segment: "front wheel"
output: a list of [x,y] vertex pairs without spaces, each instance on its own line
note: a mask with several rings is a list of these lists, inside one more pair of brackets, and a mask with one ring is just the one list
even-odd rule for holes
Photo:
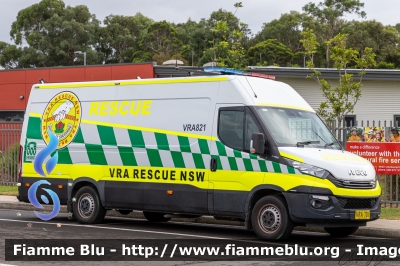
[[170,220],[172,218],[166,218],[164,213],[151,212],[143,211],[143,214],[146,219],[150,222],[166,222]]
[[357,231],[359,227],[334,227],[330,228],[325,228],[323,229],[333,237],[345,237],[353,234]]
[[282,197],[274,196],[267,196],[260,199],[255,205],[252,212],[252,225],[254,230],[258,237],[268,240],[283,240],[289,237],[293,230],[294,224],[290,218],[288,213],[287,208]]
[[79,223],[90,224],[101,223],[104,218],[106,213],[106,209],[102,205],[99,197],[97,191],[92,187],[86,186],[79,189],[74,198],[73,205],[73,213],[75,218]]

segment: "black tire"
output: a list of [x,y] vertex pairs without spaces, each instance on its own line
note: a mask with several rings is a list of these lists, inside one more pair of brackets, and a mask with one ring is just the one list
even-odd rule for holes
[[252,211],[252,225],[255,232],[259,238],[267,240],[283,240],[288,238],[291,234],[294,228],[294,224],[290,218],[286,205],[283,198],[278,196],[267,196],[260,199],[255,205]]
[[323,229],[333,237],[345,237],[353,234],[357,231],[359,227],[333,227],[329,228],[325,228]]
[[143,214],[148,221],[151,222],[167,222],[172,218],[166,218],[164,213],[151,212],[143,211]]
[[106,213],[106,209],[102,205],[99,198],[98,194],[94,188],[89,186],[81,187],[74,196],[75,200],[73,202],[73,213],[75,218],[79,223],[88,224],[92,224],[101,223],[104,218]]
[[131,213],[133,211],[129,210],[117,210],[119,213],[123,215],[127,215]]

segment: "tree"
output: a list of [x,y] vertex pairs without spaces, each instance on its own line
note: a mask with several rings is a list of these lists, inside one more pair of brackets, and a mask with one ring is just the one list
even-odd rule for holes
[[289,66],[292,59],[293,54],[289,47],[286,46],[282,43],[275,39],[270,39],[259,43],[252,47],[248,50],[248,54],[250,58],[250,63],[256,65],[265,65],[264,63],[265,61],[270,65]]
[[[91,48],[93,45],[93,37],[99,28],[99,22],[94,15],[91,14],[86,6],[66,7],[62,0],[42,0],[42,1],[22,10],[18,14],[17,19],[12,25],[12,29],[10,34],[16,45],[28,44],[28,47],[19,47],[20,53],[20,57],[18,60],[19,67],[37,67],[66,65],[74,65],[76,60],[76,51],[83,51],[87,53],[87,60],[88,64],[98,63],[97,54]],[[83,60],[78,61],[83,65]]]
[[106,17],[103,22],[104,26],[99,30],[97,38],[96,50],[102,55],[102,61],[105,63],[127,63],[132,62],[133,56],[134,53],[139,50],[140,42],[147,32],[147,28],[154,22],[151,19],[144,16],[140,13],[138,13],[134,16],[121,16],[111,15]]
[[[348,36],[347,34],[339,34],[327,42],[327,45],[331,47],[331,52],[330,57],[334,63],[334,67],[338,70],[339,76],[338,85],[334,85],[321,77],[321,72],[317,71],[314,64],[313,59],[319,45],[317,38],[312,30],[307,30],[302,33],[303,38],[301,41],[308,57],[307,65],[313,72],[309,77],[314,78],[319,84],[326,101],[321,103],[317,112],[329,125],[333,121],[337,120],[340,125],[346,115],[353,112],[356,104],[361,96],[362,78],[365,73],[365,68],[375,65],[375,55],[370,48],[366,47],[361,55],[358,51],[352,48],[347,48],[346,40]],[[360,69],[359,75],[359,81],[354,81],[353,74],[348,73],[348,69],[351,64]]]
[[187,22],[178,24],[174,27],[177,33],[178,38],[183,44],[180,52],[186,60],[190,61],[193,67],[196,63],[196,62],[200,62],[203,52],[207,48],[208,42],[208,38],[211,38],[211,30],[207,25],[205,19],[203,19],[198,22],[194,21],[189,18]]
[[0,65],[7,69],[19,68],[19,63],[18,59],[20,58],[21,54],[21,50],[16,47],[18,46],[8,44],[4,42],[0,42]]
[[281,43],[282,43],[290,48],[292,52],[296,52],[301,50],[302,48],[300,41],[302,38],[301,33],[303,28],[310,28],[310,18],[304,14],[300,13],[296,11],[292,11],[287,14],[282,14],[279,19],[275,19],[270,22],[264,24],[262,29],[251,42],[258,43],[270,39],[275,39]]
[[157,22],[150,25],[147,31],[147,33],[143,38],[140,45],[141,49],[141,55],[136,54],[136,57],[140,56],[143,61],[149,60],[154,54],[158,54],[162,53],[167,54],[174,54],[179,51],[182,46],[182,42],[177,38],[177,33],[173,26],[165,21]]
[[[326,44],[328,40],[332,39],[335,35],[339,33],[341,29],[345,22],[344,17],[347,14],[356,14],[363,18],[367,15],[362,9],[364,7],[364,3],[360,2],[360,0],[324,0],[318,4],[312,3],[311,2],[304,6],[303,9],[306,13],[314,18],[318,23],[313,27],[318,34]],[[330,51],[330,47],[328,44],[326,47],[326,67],[330,66],[330,57],[329,55]]]
[[383,62],[387,61],[391,57],[396,56],[397,48],[400,40],[398,32],[396,28],[392,26],[385,26],[381,23],[374,20],[368,21],[352,21],[347,24],[343,27],[343,33],[347,33],[349,35],[347,41],[348,45],[352,47],[362,53],[365,47],[370,47],[376,55],[376,62]]
[[63,15],[65,8],[65,3],[61,0],[43,0],[38,3],[30,6],[20,11],[19,12],[16,21],[12,23],[10,35],[17,45],[23,44],[25,42],[31,46],[35,46],[38,41],[40,41],[40,36],[47,31],[44,24],[47,20],[56,15],[61,16]]
[[[212,13],[207,23],[211,30],[212,36],[209,40],[210,47],[204,51],[203,62],[218,62],[219,65],[223,67],[230,67],[244,69],[247,65],[245,47],[248,42],[249,36],[251,34],[247,24],[243,23],[231,12],[220,9]],[[244,6],[239,2],[234,5],[236,9],[235,14],[238,9]]]

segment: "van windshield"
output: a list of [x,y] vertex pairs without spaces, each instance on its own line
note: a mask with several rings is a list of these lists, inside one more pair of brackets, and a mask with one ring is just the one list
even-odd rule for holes
[[266,126],[273,136],[279,146],[293,146],[304,145],[304,147],[317,148],[323,148],[340,149],[340,146],[337,141],[319,117],[315,113],[306,111],[285,108],[275,107],[256,107],[259,114]]

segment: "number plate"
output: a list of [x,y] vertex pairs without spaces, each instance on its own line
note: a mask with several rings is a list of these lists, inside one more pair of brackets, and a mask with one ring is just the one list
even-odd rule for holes
[[358,220],[363,220],[370,219],[370,211],[368,210],[356,210],[355,213],[355,219]]

